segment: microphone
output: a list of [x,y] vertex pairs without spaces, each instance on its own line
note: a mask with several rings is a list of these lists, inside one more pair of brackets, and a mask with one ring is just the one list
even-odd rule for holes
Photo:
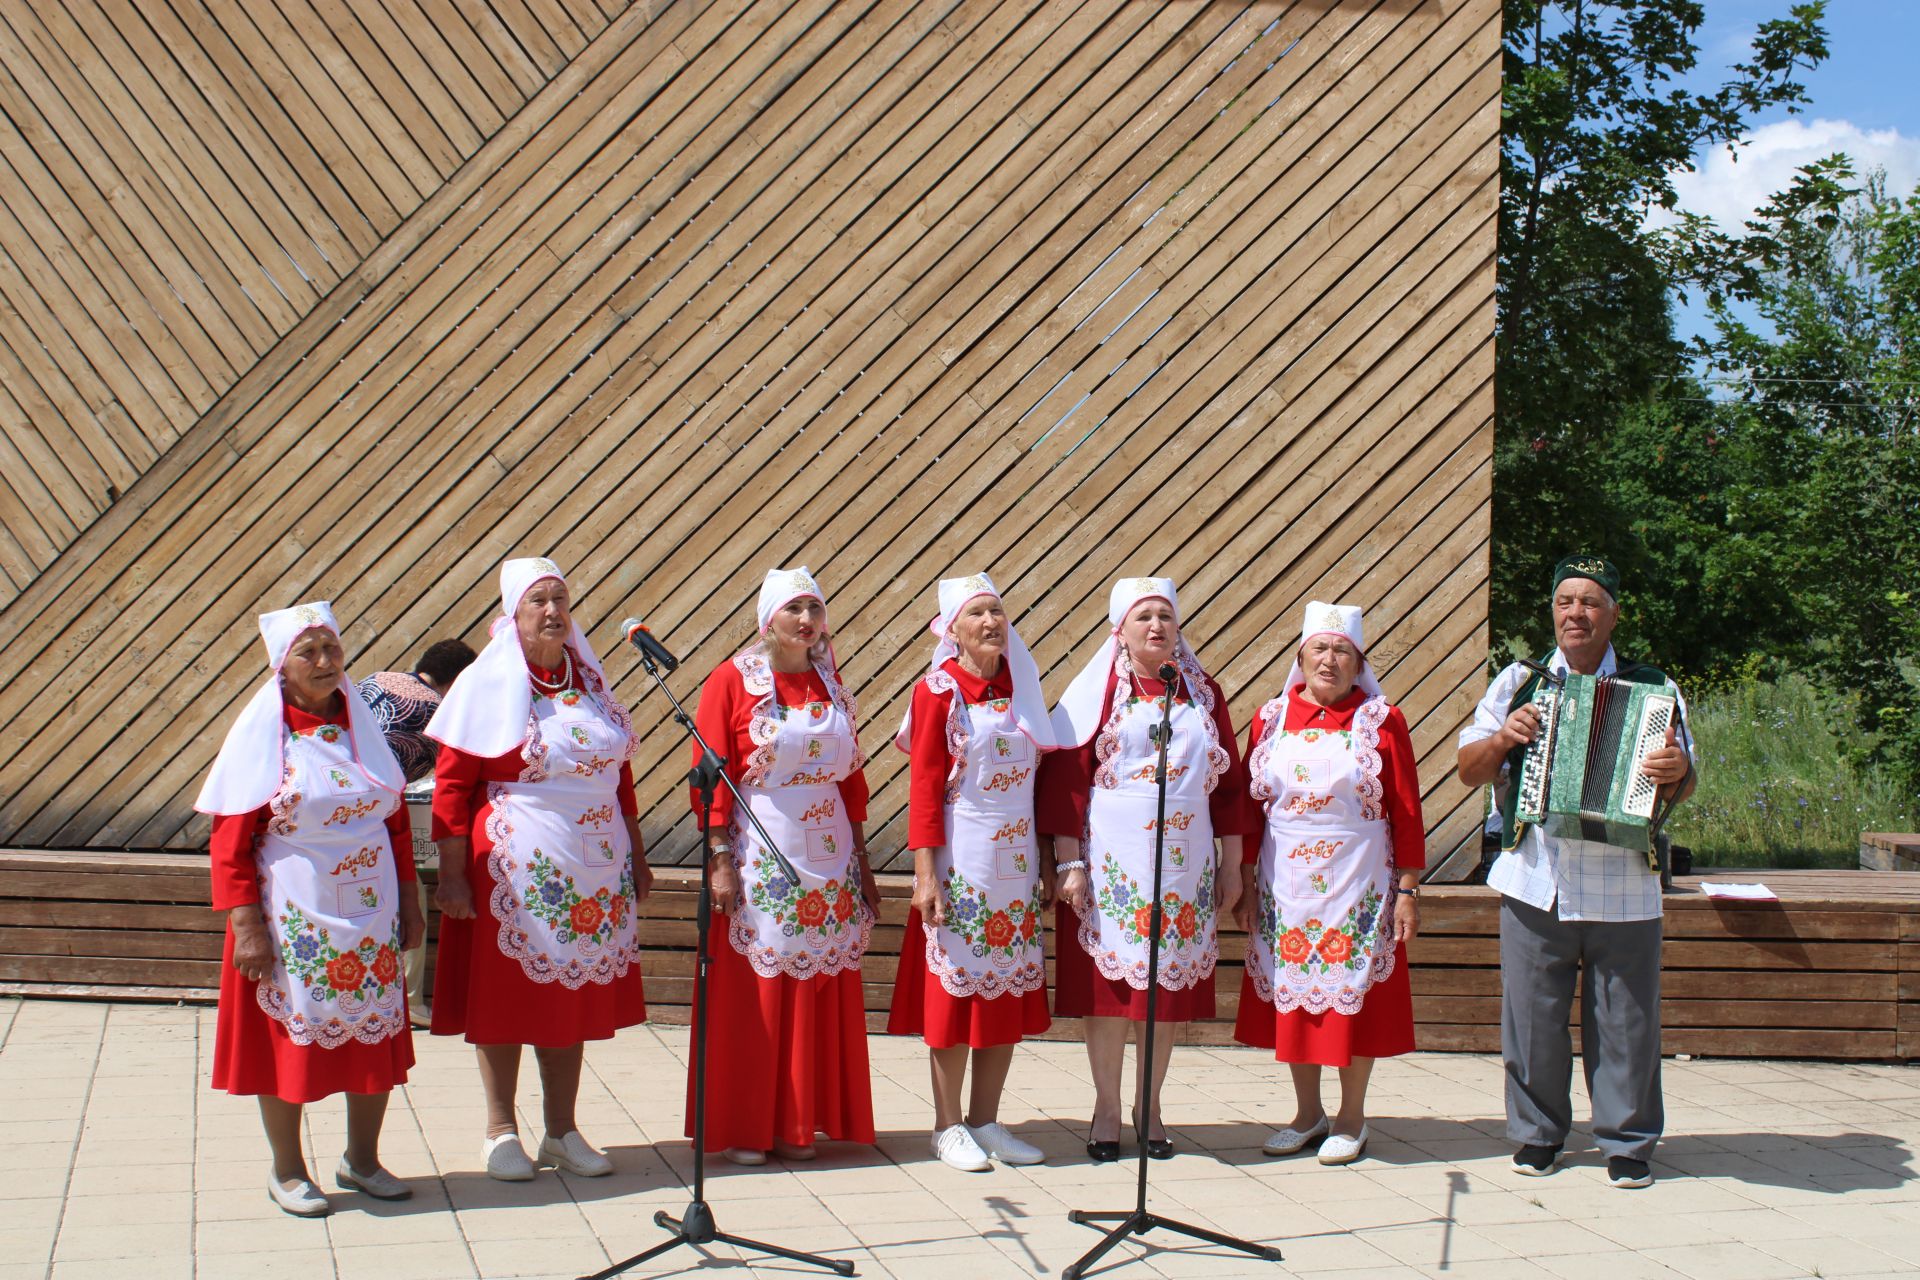
[[1158,669],[1157,676],[1162,682],[1171,683],[1176,677],[1178,673],[1175,664],[1171,662],[1163,662]]
[[650,665],[657,665],[669,673],[675,672],[680,662],[652,634],[642,621],[630,617],[620,625],[624,638],[639,650],[644,660]]

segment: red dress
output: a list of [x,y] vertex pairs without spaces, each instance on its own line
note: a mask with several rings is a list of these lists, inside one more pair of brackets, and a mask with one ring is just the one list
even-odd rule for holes
[[[1395,967],[1390,975],[1367,990],[1359,1012],[1350,1016],[1333,1010],[1315,1015],[1301,1008],[1282,1013],[1255,995],[1251,976],[1244,972],[1234,1037],[1248,1046],[1274,1049],[1276,1061],[1339,1067],[1350,1066],[1352,1059],[1397,1056],[1414,1050],[1414,1025],[1407,955],[1403,944],[1395,947]],[[1414,750],[1403,712],[1391,707],[1379,731],[1380,777],[1396,871],[1425,868],[1425,832]],[[1302,695],[1303,685],[1294,688],[1283,729],[1292,732],[1316,727],[1332,731],[1348,730],[1368,695],[1356,688],[1332,708],[1320,708]],[[1249,756],[1265,731],[1265,721],[1257,714],[1247,736]],[[1244,861],[1250,866],[1259,861],[1259,835],[1245,846]],[[1249,800],[1257,814],[1261,806]]]
[[[928,967],[921,916],[917,907],[910,909],[886,1032],[896,1035],[920,1035],[931,1048],[941,1049],[964,1044],[976,1049],[1013,1043],[1047,1030],[1051,1023],[1044,986],[1020,996],[954,996]],[[917,683],[912,694],[908,849],[938,848],[946,843],[946,786],[953,762],[945,732],[953,694],[933,691],[924,679]],[[1013,696],[1012,681],[1005,662],[991,681],[969,672],[955,659],[942,664],[969,704]]]
[[[498,940],[500,925],[489,909],[496,883],[488,860],[494,846],[486,825],[493,806],[485,800],[487,783],[517,781],[526,765],[524,746],[487,759],[442,744],[436,764],[431,833],[436,842],[452,837],[469,837],[468,871],[475,916],[462,921],[442,915],[433,991],[431,1034],[464,1036],[469,1043],[567,1047],[612,1037],[618,1029],[646,1021],[641,970],[637,964],[609,983],[587,982],[572,991],[559,983],[537,983],[528,977],[520,961],[502,952]],[[618,804],[623,815],[638,815],[630,765],[622,763],[617,784]],[[530,666],[533,673],[552,686],[563,673]]]
[[[310,1103],[338,1093],[380,1094],[405,1081],[415,1059],[409,1028],[370,1046],[353,1039],[334,1048],[295,1044],[280,1021],[268,1015],[257,1002],[257,984],[233,967],[234,937],[229,923],[224,940],[212,1075],[212,1087],[238,1095],[270,1095],[291,1103]],[[250,813],[214,816],[209,844],[213,911],[222,912],[261,901],[254,853],[257,841],[266,831],[270,808],[264,805]],[[409,826],[404,805],[385,821],[400,882],[411,883],[416,879]],[[345,710],[335,715],[314,716],[288,705],[282,718],[289,729],[309,733],[328,723],[348,728]]]
[[[1062,1017],[1121,1017],[1144,1022],[1148,995],[1122,979],[1103,978],[1079,941],[1079,917],[1062,897],[1056,901],[1055,1015]],[[1063,747],[1042,757],[1036,801],[1037,828],[1043,835],[1083,839],[1096,764],[1094,741],[1079,747]],[[1228,753],[1229,765],[1209,797],[1209,811],[1215,837],[1238,835],[1256,838],[1261,826],[1258,811],[1249,806],[1246,770],[1238,749],[1225,696],[1212,678],[1207,676],[1219,744]],[[1184,990],[1160,990],[1157,1020],[1168,1023],[1208,1019],[1215,1017],[1215,978],[1212,973]],[[1166,686],[1156,678],[1135,676],[1141,695],[1150,699],[1163,695]],[[1104,724],[1113,707],[1117,678],[1109,673],[1099,721]]]
[[[862,978],[858,967],[806,978],[761,976],[729,940],[726,916],[715,914],[710,946],[707,1070],[708,1105],[705,1151],[733,1148],[767,1151],[777,1142],[805,1147],[820,1133],[831,1139],[868,1143],[875,1141]],[[738,786],[756,749],[749,732],[754,702],[735,664],[718,665],[702,687],[696,714],[698,730],[726,760],[726,773]],[[829,700],[828,688],[816,673],[773,673],[774,697],[782,707],[799,708]],[[865,822],[869,790],[862,770],[837,783],[850,822]],[[712,831],[727,831],[736,803],[724,785],[713,798]],[[686,1136],[692,1137],[694,1079],[688,1070]],[[696,819],[701,811],[698,792],[689,792]]]

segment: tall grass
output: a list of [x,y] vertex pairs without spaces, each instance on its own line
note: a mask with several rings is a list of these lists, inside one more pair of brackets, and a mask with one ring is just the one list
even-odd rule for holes
[[1748,681],[1703,694],[1689,703],[1701,778],[1694,796],[1676,811],[1667,829],[1675,843],[1691,847],[1695,866],[1857,867],[1861,831],[1920,831],[1920,796],[1905,794],[1885,771],[1855,767],[1847,758],[1827,704],[1807,679],[1795,676],[1772,683]]

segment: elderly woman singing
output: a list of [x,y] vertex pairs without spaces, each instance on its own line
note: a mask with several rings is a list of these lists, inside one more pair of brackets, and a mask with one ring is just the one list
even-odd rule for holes
[[[1413,746],[1403,713],[1386,701],[1365,655],[1358,607],[1309,603],[1296,656],[1280,695],[1263,706],[1250,729],[1248,755],[1251,795],[1264,809],[1266,822],[1251,881],[1235,915],[1250,935],[1235,1035],[1242,1043],[1275,1050],[1276,1060],[1290,1064],[1296,1100],[1294,1122],[1272,1134],[1263,1148],[1270,1155],[1290,1155],[1318,1142],[1320,1164],[1339,1165],[1357,1160],[1366,1146],[1365,1096],[1373,1061],[1413,1050],[1414,1028],[1405,945],[1418,931],[1418,881],[1425,864],[1425,833]],[[1340,1113],[1331,1122],[1321,1102],[1322,1067],[1338,1068],[1342,1092]]]
[[[1119,1159],[1120,1079],[1129,1022],[1145,1021],[1156,822],[1157,735],[1167,697],[1172,698],[1163,861],[1163,920],[1157,1020],[1169,1024],[1155,1039],[1150,1115],[1133,1117],[1136,1132],[1153,1158],[1170,1158],[1174,1150],[1162,1127],[1159,1098],[1179,1023],[1214,1016],[1214,971],[1217,958],[1216,911],[1240,899],[1242,840],[1255,829],[1225,697],[1183,637],[1174,582],[1166,578],[1124,578],[1110,593],[1110,633],[1052,712],[1059,749],[1043,761],[1038,804],[1040,831],[1055,838],[1059,885],[1056,1014],[1084,1017],[1096,1099],[1087,1153],[1097,1162]],[[1156,674],[1169,663],[1175,670],[1169,683]]]
[[[770,1150],[789,1160],[813,1159],[815,1137],[870,1143],[875,1140],[860,967],[877,910],[878,888],[868,863],[863,830],[868,797],[853,701],[840,680],[822,591],[806,568],[774,570],[764,579],[757,606],[758,639],[712,671],[701,691],[696,719],[702,736],[727,758],[727,772],[796,874],[787,876],[724,789],[715,797],[709,837],[714,909],[728,916],[726,941],[714,947],[710,971],[708,1084],[717,1102],[706,1123],[706,1144],[737,1164],[763,1164]],[[688,1071],[688,1132],[691,1137],[693,1078]]]
[[[990,579],[983,574],[939,582],[939,613],[929,628],[937,638],[928,675],[917,683],[895,744],[910,755],[909,846],[915,855],[914,892],[888,1026],[889,1034],[920,1034],[929,1048],[935,1107],[934,1156],[962,1171],[986,1171],[994,1158],[1008,1164],[1039,1164],[1045,1155],[999,1123],[998,1108],[1015,1047],[1022,1038],[1048,1029],[1043,912],[1052,880],[1033,827],[1033,795],[1039,754],[1055,746],[1037,669]],[[963,1116],[960,1095],[970,1055],[973,1068],[972,1090]]]
[[266,1189],[286,1213],[314,1218],[331,1212],[328,1201],[309,1175],[300,1144],[303,1104],[346,1092],[348,1147],[335,1172],[338,1185],[381,1199],[407,1199],[412,1189],[380,1167],[378,1142],[391,1087],[404,1081],[414,1060],[399,956],[425,933],[413,887],[414,865],[402,794],[403,775],[371,712],[347,678],[338,627],[328,603],[314,602],[260,616],[272,672],[232,725],[195,806],[213,817],[210,845],[214,907],[228,917],[214,1050],[213,1087],[257,1097],[274,1164]]
[[523,1044],[534,1046],[541,1076],[546,1134],[539,1148],[539,1161],[580,1177],[606,1176],[613,1164],[579,1133],[575,1112],[586,1042],[645,1020],[635,913],[653,883],[636,821],[637,805],[628,761],[635,741],[627,711],[609,689],[599,659],[572,615],[569,584],[550,558],[507,560],[500,570],[502,615],[480,657],[457,678],[426,730],[439,744],[431,832],[442,853],[436,900],[443,913],[431,1030],[435,1035],[464,1035],[476,1048],[488,1113],[483,1155],[488,1176],[507,1181],[531,1180],[536,1171],[517,1134],[514,1102]]

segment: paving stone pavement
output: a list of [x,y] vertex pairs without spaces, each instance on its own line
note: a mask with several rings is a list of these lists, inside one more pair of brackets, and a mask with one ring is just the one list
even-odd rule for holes
[[[1920,1071],[1905,1067],[1770,1061],[1667,1061],[1669,1124],[1649,1191],[1614,1191],[1585,1132],[1576,1133],[1565,1168],[1539,1180],[1509,1170],[1497,1060],[1481,1055],[1417,1054],[1379,1064],[1370,1097],[1371,1139],[1365,1159],[1345,1169],[1261,1156],[1263,1136],[1292,1115],[1284,1070],[1255,1050],[1182,1048],[1176,1055],[1165,1108],[1181,1154],[1152,1167],[1151,1207],[1167,1215],[1279,1245],[1285,1262],[1261,1261],[1162,1232],[1122,1244],[1094,1274],[1124,1277],[1227,1276],[1599,1280],[1913,1276],[1920,1273],[1920,1195],[1913,1154],[1920,1137]],[[482,1103],[471,1052],[462,1043],[419,1036],[413,1081],[393,1096],[382,1158],[417,1194],[397,1206],[335,1191],[332,1217],[308,1222],[281,1215],[264,1194],[267,1159],[255,1104],[208,1089],[213,1010],[0,998],[0,1278],[441,1280],[448,1277],[580,1277],[659,1241],[652,1214],[683,1209],[692,1162],[681,1131],[687,1036],[684,1027],[638,1027],[589,1048],[580,1108],[583,1131],[615,1160],[614,1176],[587,1180],[545,1171],[530,1184],[492,1183],[480,1169]],[[962,1175],[929,1158],[926,1057],[918,1041],[872,1038],[878,1149],[825,1143],[816,1162],[712,1167],[708,1195],[723,1228],[853,1260],[861,1277],[1054,1277],[1097,1238],[1066,1218],[1069,1208],[1130,1208],[1135,1165],[1091,1166],[1081,1149],[1091,1088],[1078,1044],[1031,1044],[1016,1058],[1002,1119],[1049,1153],[1047,1166]],[[828,1273],[720,1248],[676,1251],[631,1275],[800,1276]],[[307,1110],[311,1167],[329,1174],[344,1143],[344,1109],[333,1099]],[[521,1087],[521,1134],[540,1138],[537,1077],[529,1062]]]

